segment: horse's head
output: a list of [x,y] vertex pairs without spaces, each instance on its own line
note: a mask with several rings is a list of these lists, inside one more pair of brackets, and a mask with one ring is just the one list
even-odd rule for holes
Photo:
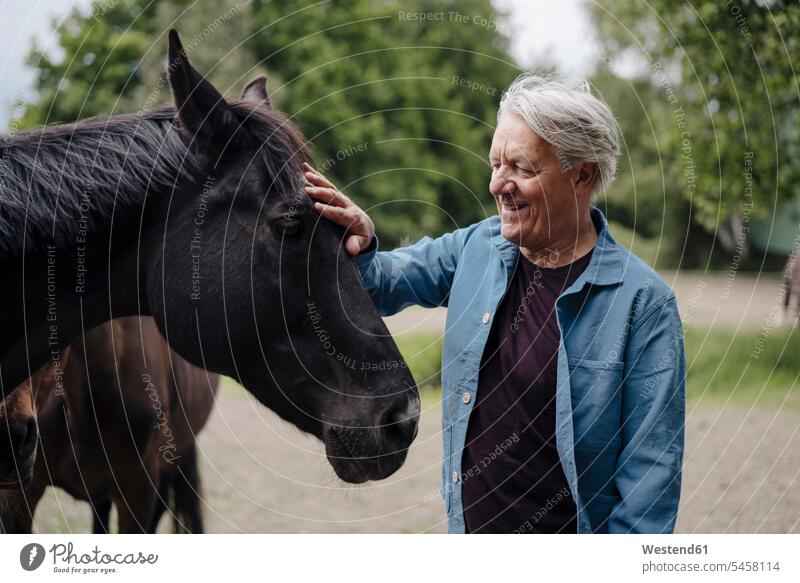
[[195,364],[235,377],[266,406],[303,430],[323,439],[330,463],[342,480],[357,482],[387,477],[401,466],[417,430],[419,399],[414,381],[362,283],[358,271],[342,245],[343,233],[330,222],[318,219],[305,192],[302,163],[309,158],[301,135],[285,116],[271,108],[264,77],[250,83],[239,100],[226,102],[217,90],[191,66],[174,30],[170,35],[169,76],[181,126],[191,143],[193,183],[181,186],[169,202],[166,230],[150,269],[148,295],[153,313],[170,344]]
[[60,352],[59,358],[49,361],[31,377],[11,391],[0,403],[0,489],[17,489],[27,486],[33,477],[39,433],[37,421],[37,415],[58,384],[69,355],[69,347]]

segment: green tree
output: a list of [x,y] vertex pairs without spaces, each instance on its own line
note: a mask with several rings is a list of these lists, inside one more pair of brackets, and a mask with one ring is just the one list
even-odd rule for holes
[[57,59],[34,46],[28,60],[35,69],[36,98],[28,104],[21,120],[22,127],[32,127],[49,123],[73,121],[94,115],[136,111],[170,103],[171,99],[165,73],[166,33],[171,26],[179,29],[191,58],[221,89],[232,94],[247,81],[241,81],[252,69],[253,59],[246,51],[239,48],[250,32],[249,7],[245,0],[94,0],[89,11],[74,8],[57,30],[60,49]]
[[270,87],[275,102],[294,117],[314,145],[319,167],[356,201],[370,211],[384,242],[391,245],[447,231],[496,212],[487,188],[490,171],[487,156],[501,92],[518,73],[507,53],[508,41],[489,0],[435,1],[430,0],[323,2],[308,0],[254,0],[252,51],[271,73]]
[[638,253],[642,243],[655,247],[651,253],[640,253],[650,262],[656,261],[659,266],[674,266],[684,254],[682,239],[665,235],[684,232],[688,218],[685,200],[681,199],[676,178],[668,168],[672,161],[664,155],[663,135],[670,120],[669,111],[658,95],[658,89],[645,80],[624,78],[616,75],[602,63],[592,77],[593,90],[611,106],[619,125],[622,149],[615,181],[596,204],[604,208],[608,219],[616,223],[616,232],[620,235],[618,224],[634,232],[637,239],[625,237],[623,242]]
[[243,86],[259,73],[255,72],[255,60],[247,50],[244,44],[249,36],[251,27],[249,3],[245,0],[193,0],[187,4],[165,2],[158,5],[153,14],[154,43],[141,58],[139,65],[139,82],[133,91],[129,91],[123,102],[128,111],[150,108],[157,104],[167,104],[172,101],[165,68],[166,32],[173,27],[179,31],[184,47],[194,66],[211,80],[214,85],[227,97],[238,97]]
[[195,0],[95,0],[90,13],[75,9],[57,31],[61,51],[57,58],[34,48],[29,63],[36,68],[36,97],[27,107],[20,124],[25,127],[149,108],[170,101],[164,73],[165,30],[177,26],[193,61],[227,96],[233,96],[255,74],[268,72],[274,103],[289,113],[312,141],[320,168],[373,214],[387,246],[450,230],[495,212],[487,189],[489,168],[486,160],[501,91],[518,73],[507,52],[509,40],[503,33],[503,15],[496,13],[489,0],[387,0],[383,1]]
[[661,152],[671,177],[691,205],[692,218],[710,233],[726,226],[731,216],[746,217],[769,214],[782,202],[799,199],[800,166],[795,162],[800,151],[799,115],[800,95],[794,61],[800,53],[800,3],[777,0],[696,0],[687,3],[670,0],[609,0],[593,5],[592,12],[606,59],[623,64],[626,74],[647,82],[657,89],[660,96],[653,106],[668,109]]
[[154,16],[160,5],[169,2],[185,4],[187,0],[94,0],[89,11],[74,8],[56,30],[60,50],[55,57],[34,46],[28,60],[29,65],[35,68],[34,89],[37,97],[27,104],[19,125],[23,127],[33,127],[49,123],[74,121],[97,114],[128,111],[119,107],[121,97],[127,95],[139,85],[142,75],[140,63],[157,32]]

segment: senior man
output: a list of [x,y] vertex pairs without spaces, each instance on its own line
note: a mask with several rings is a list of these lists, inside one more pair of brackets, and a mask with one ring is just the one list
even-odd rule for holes
[[584,84],[573,86],[557,79],[523,75],[502,96],[489,157],[493,171],[489,187],[500,215],[393,252],[379,252],[373,223],[367,214],[309,166],[307,191],[318,213],[348,228],[346,250],[354,256],[366,286],[381,314],[389,316],[411,305],[448,307],[442,366],[443,446],[442,489],[450,533],[668,533],[674,529],[679,499],[683,448],[685,364],[682,329],[674,292],[650,267],[613,239],[603,213],[592,205],[593,197],[613,182],[620,143],[613,114]]

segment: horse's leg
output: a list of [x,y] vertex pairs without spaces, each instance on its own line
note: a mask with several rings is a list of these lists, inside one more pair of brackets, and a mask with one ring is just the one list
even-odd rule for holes
[[11,490],[3,493],[0,497],[0,533],[15,534],[28,534],[32,533],[33,522],[36,508],[46,489],[46,485],[43,480],[35,478],[32,484],[22,490]]
[[166,473],[160,473],[159,495],[156,500],[153,514],[151,522],[151,526],[152,532],[156,532],[158,528],[158,525],[164,513],[169,510],[172,515],[172,510],[170,510],[170,498],[171,493],[170,478]]
[[[178,465],[179,474],[173,481],[174,486],[176,517],[180,517],[187,532],[201,535],[204,531],[202,511],[200,500],[201,486],[200,477],[197,466],[197,456],[196,447],[194,443],[187,451],[183,453]],[[178,526],[176,522],[176,531]]]
[[118,511],[119,533],[123,534],[148,533],[154,533],[153,518],[158,498],[159,482],[158,464],[153,460],[148,460],[146,471],[138,472],[131,476],[124,483],[123,489],[114,500]]
[[112,502],[110,497],[104,497],[104,498],[93,500],[90,503],[93,513],[93,528],[92,532],[95,534],[108,534],[110,531],[110,514],[112,506]]

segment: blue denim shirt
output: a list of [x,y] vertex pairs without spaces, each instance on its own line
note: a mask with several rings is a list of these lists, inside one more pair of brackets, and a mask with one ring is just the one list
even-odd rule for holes
[[[556,440],[558,453],[578,511],[578,533],[670,533],[674,528],[679,501],[684,440],[685,402],[685,365],[683,332],[674,292],[653,270],[612,238],[602,212],[592,207],[591,215],[599,236],[588,267],[556,301],[556,314],[561,337],[558,353],[556,401]],[[377,237],[356,259],[363,280],[382,316],[392,315],[409,306],[448,307],[442,362],[443,442],[442,495],[445,501],[449,533],[462,533],[465,529],[460,483],[468,469],[460,467],[469,418],[475,399],[480,364],[493,316],[511,280],[520,249],[500,235],[500,218],[495,216],[435,239],[425,238],[409,247],[389,252],[377,252]],[[520,531],[525,529],[535,517],[520,517]]]

